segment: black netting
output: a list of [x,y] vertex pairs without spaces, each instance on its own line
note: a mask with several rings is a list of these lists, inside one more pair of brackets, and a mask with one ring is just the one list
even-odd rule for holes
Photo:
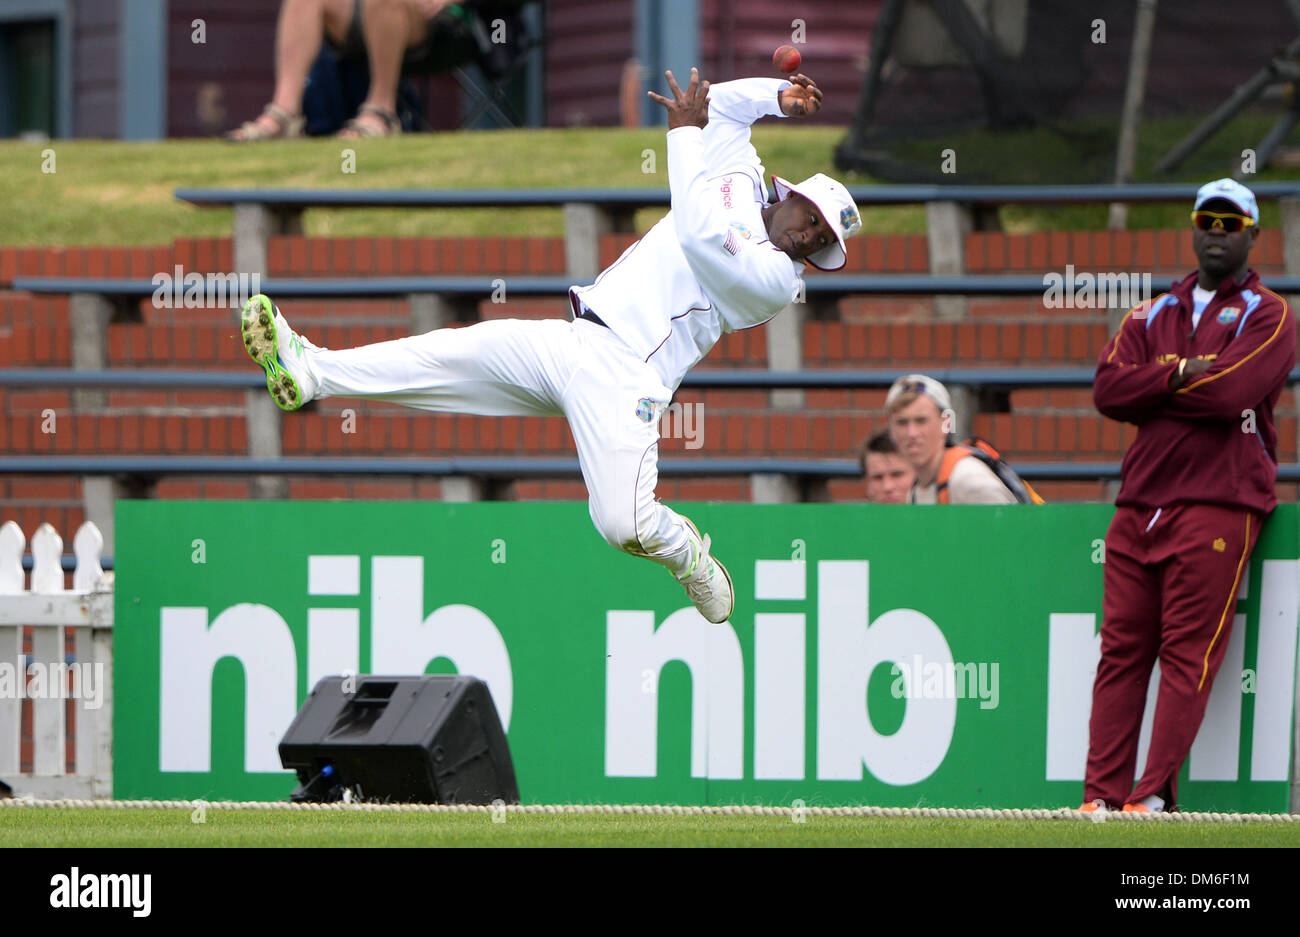
[[[837,151],[837,165],[866,171],[887,180],[964,184],[1032,182],[1079,183],[1112,181],[1115,151],[1128,74],[1138,0],[931,0],[924,2],[909,2],[889,47],[871,111],[851,129]],[[1188,130],[1224,102],[1300,33],[1290,0],[1246,0],[1228,4],[1206,0],[1163,0],[1157,5],[1143,108],[1144,125]],[[1240,133],[1256,142],[1286,104],[1268,97],[1252,104],[1254,118]],[[949,142],[971,155],[957,173],[943,173],[938,155]],[[885,2],[876,30],[886,27],[892,3]],[[965,20],[967,43],[954,38]],[[1105,42],[1096,42],[1101,21]],[[1238,143],[1219,141],[1225,151]],[[979,36],[968,30],[978,23]]]

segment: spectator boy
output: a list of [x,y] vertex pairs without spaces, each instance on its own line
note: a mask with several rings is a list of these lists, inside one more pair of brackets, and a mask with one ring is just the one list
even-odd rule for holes
[[948,391],[941,382],[922,374],[911,374],[898,379],[889,390],[886,401],[891,436],[903,457],[913,468],[915,479],[907,499],[910,504],[1005,504],[1016,503],[1017,498],[998,477],[996,473],[964,447],[952,445],[951,435],[954,416]]
[[873,503],[905,504],[915,476],[911,465],[901,456],[890,435],[887,427],[872,434],[863,446],[861,457],[866,483],[867,501]]

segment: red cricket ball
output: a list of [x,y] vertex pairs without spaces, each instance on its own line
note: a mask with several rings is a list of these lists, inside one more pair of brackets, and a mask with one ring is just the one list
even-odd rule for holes
[[775,52],[773,56],[773,63],[778,70],[785,74],[795,72],[801,64],[801,53],[791,45],[781,45]]

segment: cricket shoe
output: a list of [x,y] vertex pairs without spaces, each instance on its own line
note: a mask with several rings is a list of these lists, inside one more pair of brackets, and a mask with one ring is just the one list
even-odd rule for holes
[[259,293],[249,299],[241,312],[241,333],[245,349],[254,362],[263,368],[267,376],[267,387],[279,407],[287,412],[297,410],[316,396],[318,383],[311,373],[307,359],[307,352],[320,350],[293,331],[283,316],[267,296]]
[[690,571],[679,580],[693,603],[705,619],[715,624],[723,623],[729,619],[734,609],[734,590],[731,578],[724,566],[710,555],[711,542],[709,536],[701,536],[695,525],[689,519],[682,517],[690,531],[695,558]]
[[1099,814],[1104,815],[1108,813],[1109,809],[1105,801],[1100,799],[1095,799],[1078,807],[1078,812],[1089,814]]
[[1145,804],[1139,802],[1137,803],[1126,803],[1123,807],[1121,812],[1125,813],[1148,814],[1164,812],[1160,810],[1154,810]]

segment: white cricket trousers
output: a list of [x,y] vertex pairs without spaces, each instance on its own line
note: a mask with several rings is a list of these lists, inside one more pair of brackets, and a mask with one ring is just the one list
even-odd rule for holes
[[558,320],[492,320],[347,350],[320,350],[309,353],[309,366],[319,385],[317,396],[376,398],[422,410],[489,416],[565,415],[571,428],[588,493],[590,515],[597,530],[614,547],[665,565],[679,579],[687,573],[693,559],[687,528],[681,516],[656,500],[658,423],[672,396],[655,372],[609,329],[584,319]]

